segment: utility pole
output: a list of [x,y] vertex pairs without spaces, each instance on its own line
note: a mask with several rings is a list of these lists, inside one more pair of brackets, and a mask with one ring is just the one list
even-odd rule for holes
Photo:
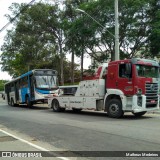
[[115,60],[119,60],[119,28],[118,13],[118,0],[115,0],[115,58],[114,56]]

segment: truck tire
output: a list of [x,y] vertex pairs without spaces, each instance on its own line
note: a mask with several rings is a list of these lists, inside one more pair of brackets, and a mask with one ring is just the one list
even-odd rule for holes
[[58,112],[65,111],[65,108],[61,108],[57,99],[54,99],[52,102],[52,108],[54,112]]
[[141,117],[142,116],[147,112],[145,111],[137,113],[135,113],[131,112],[133,113],[135,117]]
[[76,108],[72,108],[73,112],[78,113],[76,112],[81,112],[82,109]]
[[118,118],[122,117],[124,113],[122,109],[122,104],[120,100],[116,99],[111,99],[107,104],[106,108],[107,106],[106,110],[109,116],[109,117],[114,118]]
[[27,107],[32,108],[32,103],[29,98],[30,97],[26,96],[26,101]]

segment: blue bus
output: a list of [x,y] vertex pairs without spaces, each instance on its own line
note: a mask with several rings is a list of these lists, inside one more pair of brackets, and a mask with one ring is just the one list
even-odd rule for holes
[[20,104],[27,104],[28,107],[32,107],[32,105],[37,103],[44,102],[42,103],[47,102],[47,97],[56,94],[58,94],[58,86],[57,71],[50,69],[36,69],[28,72],[5,84],[5,93],[6,99],[9,105],[14,106]]

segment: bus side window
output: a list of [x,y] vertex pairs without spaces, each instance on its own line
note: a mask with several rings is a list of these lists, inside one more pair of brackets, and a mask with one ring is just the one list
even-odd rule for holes
[[28,87],[27,77],[25,77],[21,79],[20,82],[20,88],[23,88]]
[[11,86],[11,91],[12,93],[15,89],[14,90],[15,86],[14,88],[14,83],[12,83]]
[[25,88],[28,87],[28,77],[24,77],[23,81],[24,79],[24,86]]
[[20,83],[19,87],[22,88],[23,88],[23,83],[22,79],[20,79]]

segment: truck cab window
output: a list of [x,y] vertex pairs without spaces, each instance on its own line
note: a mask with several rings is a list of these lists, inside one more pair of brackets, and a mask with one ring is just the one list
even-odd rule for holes
[[127,64],[120,64],[119,67],[119,77],[122,78],[132,78],[132,74],[127,74],[126,65]]

